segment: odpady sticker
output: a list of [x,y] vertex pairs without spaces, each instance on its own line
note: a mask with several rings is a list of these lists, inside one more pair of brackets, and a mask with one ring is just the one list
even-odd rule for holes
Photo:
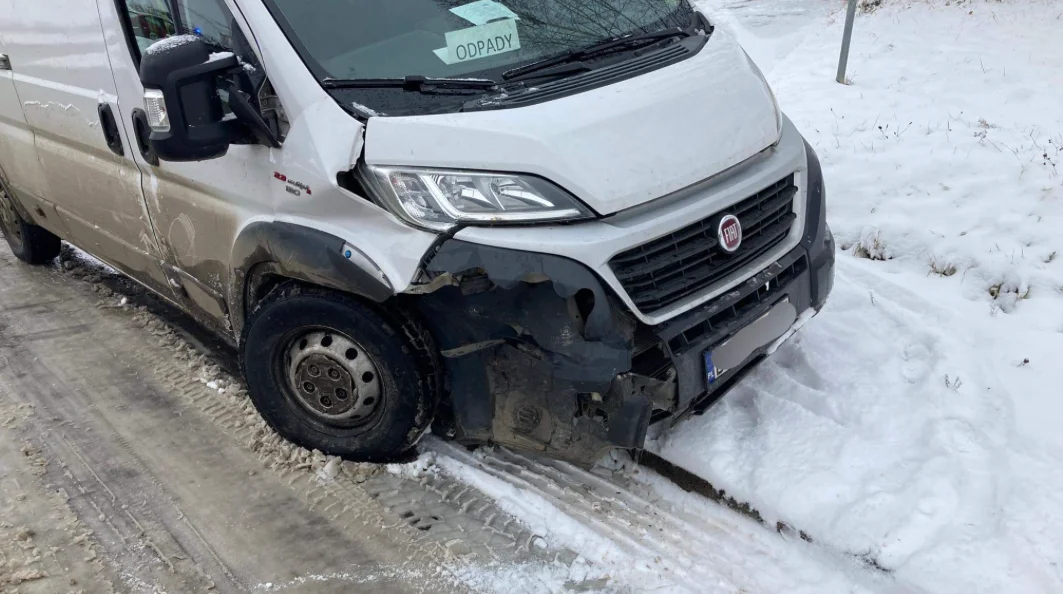
[[450,12],[470,22],[474,25],[483,25],[495,20],[507,18],[514,19],[519,19],[519,16],[507,7],[500,3],[493,0],[478,0],[474,2],[450,9]]
[[449,60],[444,60],[449,64],[465,62],[519,50],[521,46],[516,21],[511,18],[479,26],[446,33],[447,48]]

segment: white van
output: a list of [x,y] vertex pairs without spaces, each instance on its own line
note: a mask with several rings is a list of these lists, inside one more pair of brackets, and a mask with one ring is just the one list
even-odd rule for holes
[[0,226],[17,257],[40,264],[57,256],[61,237],[91,253],[188,312],[238,347],[252,400],[268,423],[297,444],[356,459],[384,460],[410,449],[435,419],[435,432],[466,443],[497,443],[588,464],[612,447],[641,448],[650,424],[705,409],[796,324],[822,307],[833,284],[834,243],[825,221],[823,181],[817,157],[780,110],[764,78],[735,41],[684,0],[54,0],[9,2],[0,13]]

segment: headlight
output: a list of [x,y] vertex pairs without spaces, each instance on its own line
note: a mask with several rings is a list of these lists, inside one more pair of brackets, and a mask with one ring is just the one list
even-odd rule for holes
[[382,198],[394,212],[414,224],[437,230],[446,230],[459,223],[488,224],[573,220],[591,217],[593,213],[562,189],[547,181],[537,177],[497,173],[381,167],[369,166],[364,176],[378,196]]

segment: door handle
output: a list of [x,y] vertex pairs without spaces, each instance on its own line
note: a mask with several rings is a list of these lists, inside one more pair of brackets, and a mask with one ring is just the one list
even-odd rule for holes
[[124,156],[124,150],[121,138],[115,118],[110,104],[104,103],[100,103],[98,107],[99,120],[107,145],[113,153],[119,156]]
[[134,128],[135,138],[141,155],[148,164],[159,167],[159,160],[157,155],[151,146],[149,141],[151,131],[146,111],[140,108],[135,108],[132,113],[132,119]]
[[0,70],[6,70],[11,71],[11,65],[10,60],[6,54],[0,54]]

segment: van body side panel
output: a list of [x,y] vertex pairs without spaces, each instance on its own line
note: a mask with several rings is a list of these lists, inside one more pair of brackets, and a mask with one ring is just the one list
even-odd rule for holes
[[[0,70],[0,170],[9,189],[18,197],[17,204],[25,218],[61,236],[66,235],[66,231],[52,205],[43,199],[47,192],[46,177],[37,156],[33,132],[26,121],[22,105],[15,88],[13,70]],[[14,0],[0,0],[0,24],[9,18],[8,14]],[[0,54],[10,55],[11,50],[7,41],[9,34],[0,34]]]
[[188,290],[189,304],[211,316],[219,312],[224,316],[227,311],[224,296],[230,273],[229,254],[244,220],[261,212],[268,190],[261,175],[247,165],[259,161],[269,163],[268,147],[232,146],[226,156],[212,161],[184,163],[162,162],[158,168],[145,165],[145,193],[148,205],[171,264],[185,274],[180,283],[186,285],[190,282],[199,285],[197,289]]
[[322,230],[355,246],[384,273],[395,293],[405,291],[419,270],[424,256],[438,238],[436,234],[408,226],[390,213],[362,196],[357,196],[337,186],[337,174],[351,170],[363,157],[365,126],[347,112],[321,87],[260,0],[236,0],[241,16],[253,31],[267,73],[291,121],[291,129],[283,149],[274,152],[282,172],[319,179],[323,187],[314,187],[314,201],[301,201],[289,195],[277,205],[276,219]]
[[[147,210],[154,225],[170,284],[176,287],[176,296],[183,306],[214,327],[228,328],[225,288],[230,274],[229,257],[234,241],[245,220],[271,210],[268,183],[272,176],[270,148],[262,146],[231,146],[225,156],[214,160],[194,162],[162,162],[157,167],[145,161],[133,143],[130,154],[144,173],[142,187]],[[117,91],[126,112],[143,107],[143,89],[134,57],[127,43],[120,15],[113,0],[100,0],[97,5]],[[127,116],[121,123],[125,136],[136,138],[132,118]]]
[[108,146],[97,108],[107,104],[118,122],[123,119],[104,42],[100,20],[94,0],[54,0],[47,3],[15,2],[0,18],[0,25],[13,64],[14,82],[28,126],[33,131],[37,155],[47,179],[46,199],[55,204],[73,242],[152,287],[166,290],[166,280],[158,264],[159,250],[144,204],[140,180],[142,174],[131,157],[132,146],[119,127],[124,156],[116,155]]
[[[253,267],[273,262],[273,273],[381,299],[380,282],[399,293],[408,286],[437,236],[409,227],[373,203],[338,187],[337,175],[350,170],[360,157],[364,126],[340,108],[311,75],[260,3],[252,2],[235,8],[234,24],[246,28],[243,35],[262,44],[255,47],[291,124],[282,149],[256,145],[232,145],[224,156],[210,161],[182,163],[165,162],[153,167],[137,153],[133,156],[144,172],[143,191],[172,280],[185,289],[177,296],[189,310],[237,334],[243,323],[247,278]],[[143,105],[143,87],[113,0],[97,0],[118,93],[127,111]],[[359,261],[342,258],[342,246],[348,243],[363,251]],[[130,118],[123,122],[127,137],[135,135]],[[302,241],[300,237],[327,238],[320,241]],[[308,265],[327,261],[329,266]],[[293,235],[291,229],[308,230]]]
[[37,156],[33,133],[25,121],[10,72],[0,71],[0,175],[15,199],[16,208],[24,218],[60,236],[69,235],[53,205],[42,197],[47,193],[44,173]]

